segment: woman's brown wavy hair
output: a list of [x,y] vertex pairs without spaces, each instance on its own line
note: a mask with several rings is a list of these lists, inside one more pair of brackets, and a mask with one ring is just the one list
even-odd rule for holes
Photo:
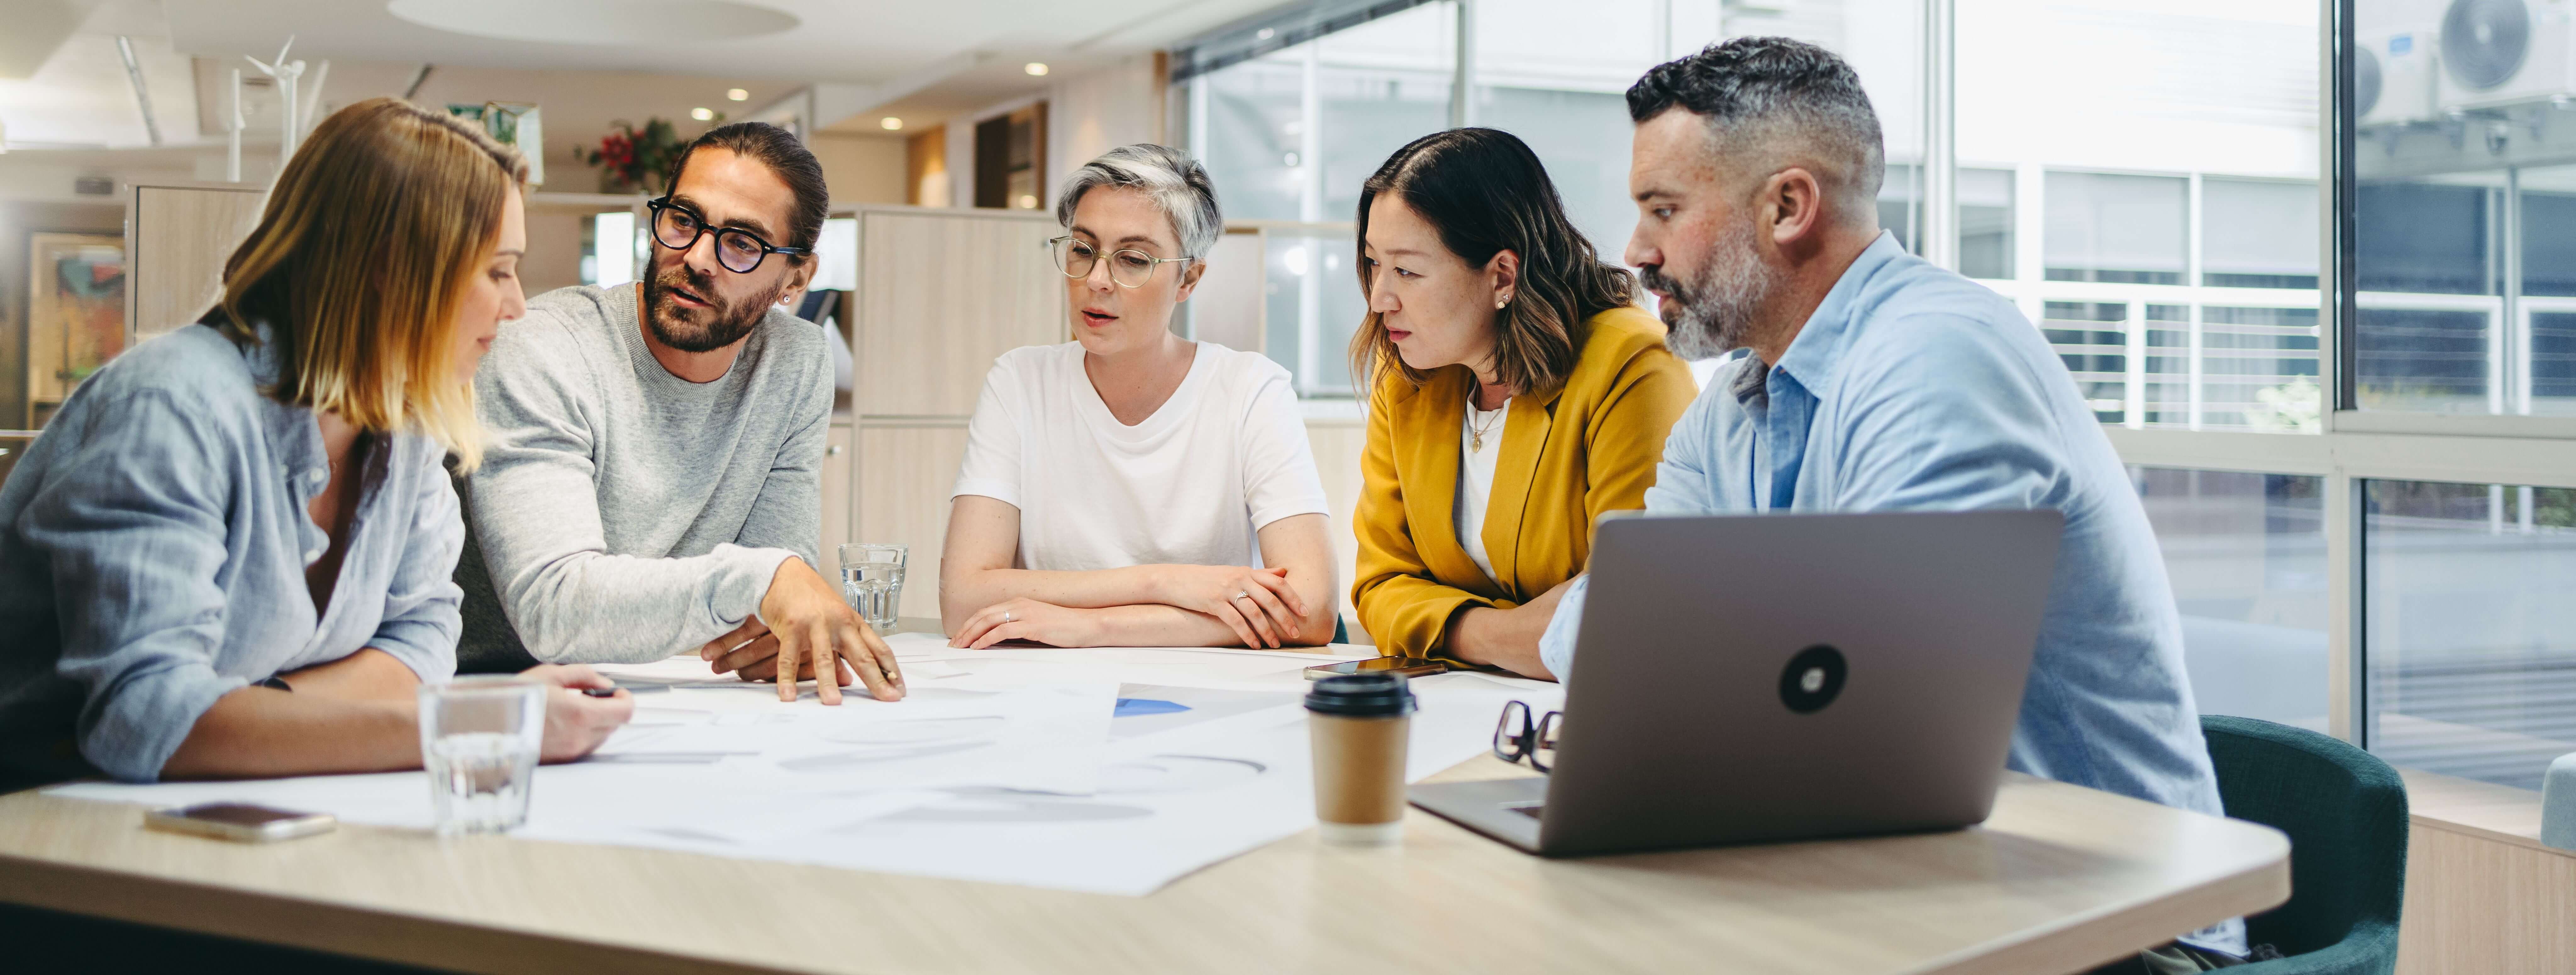
[[[1490,128],[1459,128],[1424,136],[1399,149],[1366,181],[1359,196],[1355,240],[1361,291],[1365,299],[1372,287],[1365,250],[1371,205],[1380,194],[1393,194],[1438,230],[1444,246],[1471,266],[1482,268],[1500,251],[1511,250],[1519,257],[1519,276],[1510,305],[1495,311],[1495,371],[1517,393],[1555,389],[1573,371],[1581,345],[1583,323],[1597,313],[1635,303],[1636,283],[1628,269],[1602,261],[1591,243],[1574,227],[1553,184],[1535,153],[1518,137]],[[1351,343],[1352,375],[1363,391],[1375,388],[1377,368],[1392,367],[1417,387],[1430,377],[1402,362],[1378,311],[1368,312]]]

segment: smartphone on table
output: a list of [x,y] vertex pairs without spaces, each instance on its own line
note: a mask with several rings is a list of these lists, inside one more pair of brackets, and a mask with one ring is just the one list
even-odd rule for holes
[[300,812],[238,802],[215,802],[149,811],[144,824],[148,828],[250,843],[266,843],[302,837],[329,831],[336,827],[336,818],[330,814]]
[[1445,662],[1420,658],[1400,657],[1379,657],[1304,668],[1305,679],[1315,680],[1327,677],[1360,674],[1397,674],[1411,678],[1443,673],[1450,669]]

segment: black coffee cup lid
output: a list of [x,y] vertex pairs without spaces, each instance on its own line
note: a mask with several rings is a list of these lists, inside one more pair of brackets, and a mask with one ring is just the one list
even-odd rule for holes
[[1416,709],[1416,699],[1407,686],[1407,678],[1398,674],[1363,674],[1326,677],[1313,682],[1305,701],[1306,709],[1320,713],[1353,716],[1400,716]]

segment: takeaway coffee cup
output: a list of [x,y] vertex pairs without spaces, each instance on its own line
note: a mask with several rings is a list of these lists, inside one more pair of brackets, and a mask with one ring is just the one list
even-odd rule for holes
[[1389,673],[1327,677],[1314,682],[1304,704],[1308,708],[1320,836],[1325,842],[1342,845],[1384,845],[1399,842],[1406,798],[1404,790],[1410,718],[1417,704],[1403,676]]

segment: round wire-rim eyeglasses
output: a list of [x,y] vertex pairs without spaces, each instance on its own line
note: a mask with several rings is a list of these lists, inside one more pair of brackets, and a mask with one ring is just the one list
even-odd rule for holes
[[716,234],[715,256],[720,265],[733,272],[747,274],[757,269],[768,254],[809,255],[811,248],[774,247],[756,234],[744,229],[711,227],[703,217],[687,205],[676,203],[666,196],[645,203],[651,213],[651,235],[658,245],[677,251],[688,251],[704,234]]
[[[1150,281],[1160,264],[1193,261],[1195,257],[1158,258],[1135,248],[1120,248],[1109,253],[1110,278],[1117,285],[1131,289],[1141,287]],[[1056,266],[1070,279],[1087,279],[1101,260],[1099,252],[1092,244],[1067,234],[1047,241]]]

